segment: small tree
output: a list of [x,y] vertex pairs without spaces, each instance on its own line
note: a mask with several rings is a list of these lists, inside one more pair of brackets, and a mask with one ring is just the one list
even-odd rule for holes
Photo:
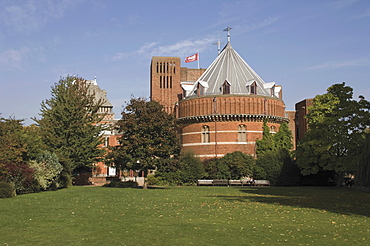
[[225,156],[219,159],[208,160],[206,163],[206,168],[207,174],[209,178],[218,179],[239,179],[243,177],[251,176],[253,173],[255,165],[255,160],[249,155],[243,153],[239,151],[234,152],[226,154]]
[[181,155],[180,160],[181,169],[180,167],[180,173],[182,181],[185,184],[191,184],[196,183],[196,181],[204,176],[204,168],[203,164],[200,159],[194,156],[194,153],[190,152],[185,152],[185,153]]
[[264,121],[263,124],[263,135],[261,140],[256,140],[256,153],[257,157],[262,156],[264,153],[275,150],[276,148],[276,147],[273,134],[271,133],[266,121]]
[[142,98],[132,98],[123,110],[121,120],[119,120],[117,129],[122,135],[119,146],[111,147],[111,151],[106,158],[106,163],[113,164],[122,170],[127,169],[141,170],[145,171],[156,168],[161,169],[161,165],[170,161],[174,157],[179,155],[180,148],[179,139],[176,130],[173,116],[168,114],[163,110],[163,106],[154,101],[147,101]]

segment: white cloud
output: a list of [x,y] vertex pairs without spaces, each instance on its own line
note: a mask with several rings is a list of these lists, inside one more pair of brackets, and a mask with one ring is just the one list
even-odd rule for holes
[[337,1],[333,3],[334,7],[334,8],[338,9],[342,9],[348,7],[357,2],[357,0],[341,0]]
[[126,53],[122,52],[119,52],[108,58],[108,60],[115,61],[130,59],[134,57],[144,58],[147,59],[153,56],[174,56],[183,57],[191,55],[195,53],[204,51],[215,41],[215,37],[207,37],[200,39],[189,39],[172,44],[159,46],[158,42],[147,43],[140,47],[135,51]]
[[207,48],[211,46],[209,45],[215,41],[215,37],[211,36],[210,37],[206,37],[202,39],[190,39],[178,42],[174,44],[167,45],[155,47],[150,51],[147,54],[149,57],[159,55],[163,56],[170,55],[174,55],[182,57],[191,55],[194,53],[201,52],[207,49]]
[[24,58],[29,51],[29,49],[25,47],[22,48],[17,50],[15,49],[10,49],[0,53],[0,70],[19,70],[24,59]]
[[80,1],[66,0],[58,0],[60,1],[46,0],[41,1],[33,0],[25,1],[16,2],[10,1],[11,4],[3,4],[3,5],[0,11],[0,20],[9,30],[14,31],[19,33],[30,32],[38,30],[46,23],[51,19],[55,19],[63,17],[67,9],[77,4]]

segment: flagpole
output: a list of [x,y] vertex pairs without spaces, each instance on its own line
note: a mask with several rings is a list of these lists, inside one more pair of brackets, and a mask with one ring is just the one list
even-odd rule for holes
[[198,70],[200,67],[199,65],[200,61],[200,53],[198,51]]

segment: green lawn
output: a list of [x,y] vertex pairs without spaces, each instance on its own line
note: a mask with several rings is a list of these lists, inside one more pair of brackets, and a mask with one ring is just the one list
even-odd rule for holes
[[282,188],[274,187],[172,187],[160,189],[150,189],[87,187],[74,187],[53,192],[46,192],[18,196],[14,198],[0,199],[0,245],[208,245],[370,245],[370,193],[343,188],[343,189],[311,187]]

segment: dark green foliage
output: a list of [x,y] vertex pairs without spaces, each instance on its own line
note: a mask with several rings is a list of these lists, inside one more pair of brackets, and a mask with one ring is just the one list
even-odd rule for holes
[[113,181],[109,183],[102,185],[105,187],[116,187],[120,188],[133,187],[137,187],[138,185],[138,183],[134,181]]
[[298,167],[290,155],[289,151],[285,149],[281,149],[278,151],[271,151],[258,158],[256,162],[257,169],[256,167],[254,178],[257,179],[265,179],[270,180],[272,185],[285,186],[294,186],[299,184],[300,180],[300,171]]
[[119,146],[112,147],[106,159],[106,163],[112,164],[121,169],[147,170],[157,168],[161,170],[161,166],[169,162],[174,157],[179,155],[180,146],[174,122],[173,116],[168,114],[163,110],[163,106],[154,101],[147,101],[141,98],[132,98],[123,110],[121,119],[118,123],[118,130],[122,135]]
[[195,157],[193,153],[191,152],[187,152],[182,155],[181,154],[180,161],[181,168],[180,170],[182,182],[184,184],[192,184],[196,183],[196,181],[204,176],[204,168],[203,164],[199,158]]
[[179,159],[173,159],[162,164],[160,168],[156,172],[155,176],[151,177],[150,184],[161,185],[188,185],[195,184],[197,180],[202,178],[204,175],[204,168],[203,164],[199,158],[195,157],[192,152],[186,152],[181,155]]
[[370,115],[369,111],[370,107],[370,103],[361,96],[359,101],[353,100],[353,91],[351,87],[345,86],[345,82],[340,84],[336,84],[328,88],[326,94],[316,96],[313,101],[313,105],[308,108],[309,112],[306,117],[308,121],[309,128],[304,138],[299,144],[297,148],[297,163],[301,169],[303,175],[315,174],[321,171],[334,171],[338,177],[338,181],[337,185],[340,185],[341,177],[344,173],[355,172],[364,141],[364,130],[369,124]]
[[370,187],[370,133],[366,133],[366,141],[362,149],[362,152],[359,163],[359,166],[356,173],[356,185],[361,186]]
[[[29,151],[33,149],[32,140],[36,135],[31,132],[26,130],[26,128],[22,126],[22,120],[0,118],[0,181],[14,184],[14,188],[18,194],[33,192],[38,190],[33,178],[34,170],[30,167],[28,162],[35,152]],[[35,141],[34,145],[38,145],[38,141]]]
[[223,157],[219,159],[220,162],[229,167],[230,177],[232,179],[239,179],[243,177],[247,177],[252,175],[255,163],[254,159],[249,155],[243,153],[239,151],[234,152],[230,153],[227,154]]
[[281,123],[279,130],[275,135],[271,133],[266,121],[264,121],[263,128],[263,138],[260,140],[256,140],[256,151],[257,157],[259,157],[270,151],[277,151],[280,149],[285,149],[289,150],[289,151],[293,149],[293,144],[292,140],[293,138],[291,130],[289,130],[289,125],[285,122]]
[[231,176],[229,168],[224,162],[219,161],[219,159],[211,159],[206,161],[205,160],[206,173],[206,177],[210,179],[231,179]]
[[275,142],[273,136],[273,134],[271,133],[266,121],[264,121],[263,126],[263,136],[261,140],[256,140],[256,153],[257,157],[262,156],[264,153],[275,150],[276,148]]
[[255,179],[265,179],[270,181],[271,185],[276,185],[279,177],[282,166],[282,163],[280,157],[279,152],[275,151],[270,151],[266,153],[265,153],[256,160],[256,166],[258,167],[254,176]]
[[293,149],[293,144],[292,140],[293,138],[291,130],[290,130],[288,125],[286,122],[282,122],[284,123],[281,123],[279,130],[273,137],[276,149],[285,149],[289,151]]
[[27,154],[25,136],[23,129],[22,122],[24,120],[9,119],[5,119],[0,117],[0,162],[15,163],[19,163],[23,162],[27,158]]
[[10,198],[15,196],[16,195],[15,191],[15,187],[14,183],[11,183],[0,181],[0,198]]
[[255,165],[255,160],[249,155],[243,153],[239,151],[234,152],[226,154],[225,156],[219,159],[208,160],[206,163],[206,169],[208,178],[213,179],[240,179],[244,177],[252,176]]
[[61,185],[65,187],[72,185],[71,176],[73,172],[90,170],[93,163],[97,161],[97,158],[103,156],[103,150],[97,147],[101,144],[100,132],[103,130],[103,126],[98,124],[102,116],[98,114],[98,110],[103,102],[95,99],[95,96],[84,79],[75,77],[63,78],[51,88],[51,99],[41,102],[41,120],[34,119],[39,125],[42,138],[48,150],[56,153],[63,168],[60,178]]

